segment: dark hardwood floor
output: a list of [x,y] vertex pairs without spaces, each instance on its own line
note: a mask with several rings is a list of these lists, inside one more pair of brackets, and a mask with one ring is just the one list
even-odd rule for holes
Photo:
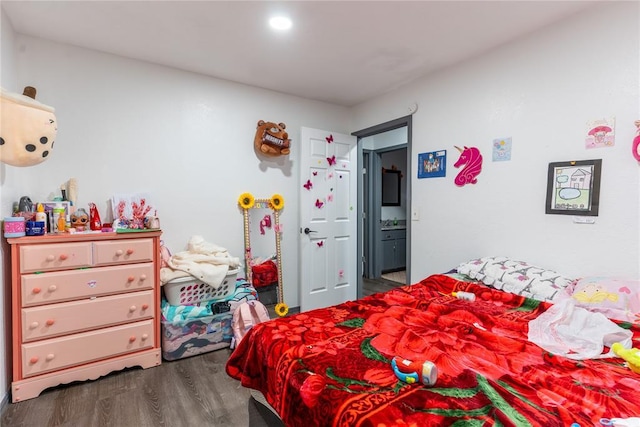
[[[78,427],[108,426],[119,427],[152,427],[161,426],[176,427],[207,426],[244,427],[249,425],[248,402],[250,391],[225,374],[225,364],[231,352],[229,348],[170,362],[165,361],[158,367],[146,369],[135,368],[113,373],[94,381],[78,382],[45,390],[39,397],[18,403],[5,405],[0,420],[0,426],[23,427],[59,426]],[[382,279],[373,280],[364,279],[363,294],[368,295],[389,290],[401,284]]]
[[363,296],[367,296],[376,293],[385,292],[399,286],[403,286],[402,283],[395,282],[381,278],[379,279],[369,279],[363,278]]
[[48,389],[37,398],[7,405],[0,420],[1,426],[24,427],[57,426],[81,427],[90,426],[144,427],[161,426],[248,426],[247,400],[251,393],[235,380],[227,376],[224,369],[231,350],[223,349],[201,355],[170,362],[165,361],[158,367],[146,369],[135,368],[113,373],[94,381],[80,382]]

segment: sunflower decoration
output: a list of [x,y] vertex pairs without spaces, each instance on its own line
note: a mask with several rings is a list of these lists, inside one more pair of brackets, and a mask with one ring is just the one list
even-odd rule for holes
[[249,209],[253,207],[255,203],[255,199],[253,195],[252,194],[247,192],[240,195],[238,202],[241,208],[245,209]]
[[284,200],[281,194],[274,194],[271,198],[269,202],[270,206],[273,210],[281,210],[284,206]]
[[275,309],[276,314],[281,317],[283,317],[287,315],[289,310],[288,306],[284,303],[283,302],[276,304]]

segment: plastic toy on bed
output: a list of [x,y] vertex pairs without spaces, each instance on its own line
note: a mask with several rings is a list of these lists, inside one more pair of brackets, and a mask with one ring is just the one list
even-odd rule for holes
[[615,342],[611,348],[614,353],[626,361],[629,368],[635,373],[640,374],[640,351],[638,348],[634,348],[628,349],[624,348],[622,344]]
[[396,356],[392,359],[391,364],[392,368],[395,374],[400,380],[409,384],[412,384],[417,382],[429,386],[434,385],[437,379],[437,366],[431,362],[426,360],[412,361]]

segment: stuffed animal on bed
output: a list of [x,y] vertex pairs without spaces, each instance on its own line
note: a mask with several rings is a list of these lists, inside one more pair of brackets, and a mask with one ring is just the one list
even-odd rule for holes
[[278,124],[271,122],[267,122],[260,120],[257,124],[257,129],[254,140],[255,149],[264,154],[270,156],[288,155],[290,152],[290,139],[288,139],[288,134],[285,130],[287,126],[283,123]]
[[0,161],[13,166],[23,167],[36,165],[46,160],[50,154],[53,147],[57,132],[57,123],[53,108],[35,101],[36,89],[32,87],[26,86],[22,95],[8,92],[0,88],[0,132]]

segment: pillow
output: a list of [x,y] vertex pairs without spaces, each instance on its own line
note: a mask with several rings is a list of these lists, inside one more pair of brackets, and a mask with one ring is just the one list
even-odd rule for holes
[[640,281],[620,278],[594,276],[580,279],[567,289],[568,295],[575,301],[575,305],[584,308],[593,312],[598,312],[603,314],[609,318],[623,321],[636,322],[640,321]]
[[458,273],[464,274],[497,289],[542,301],[554,301],[563,297],[562,291],[575,280],[554,271],[531,265],[525,262],[513,260],[507,257],[484,257],[463,263],[458,266]]

